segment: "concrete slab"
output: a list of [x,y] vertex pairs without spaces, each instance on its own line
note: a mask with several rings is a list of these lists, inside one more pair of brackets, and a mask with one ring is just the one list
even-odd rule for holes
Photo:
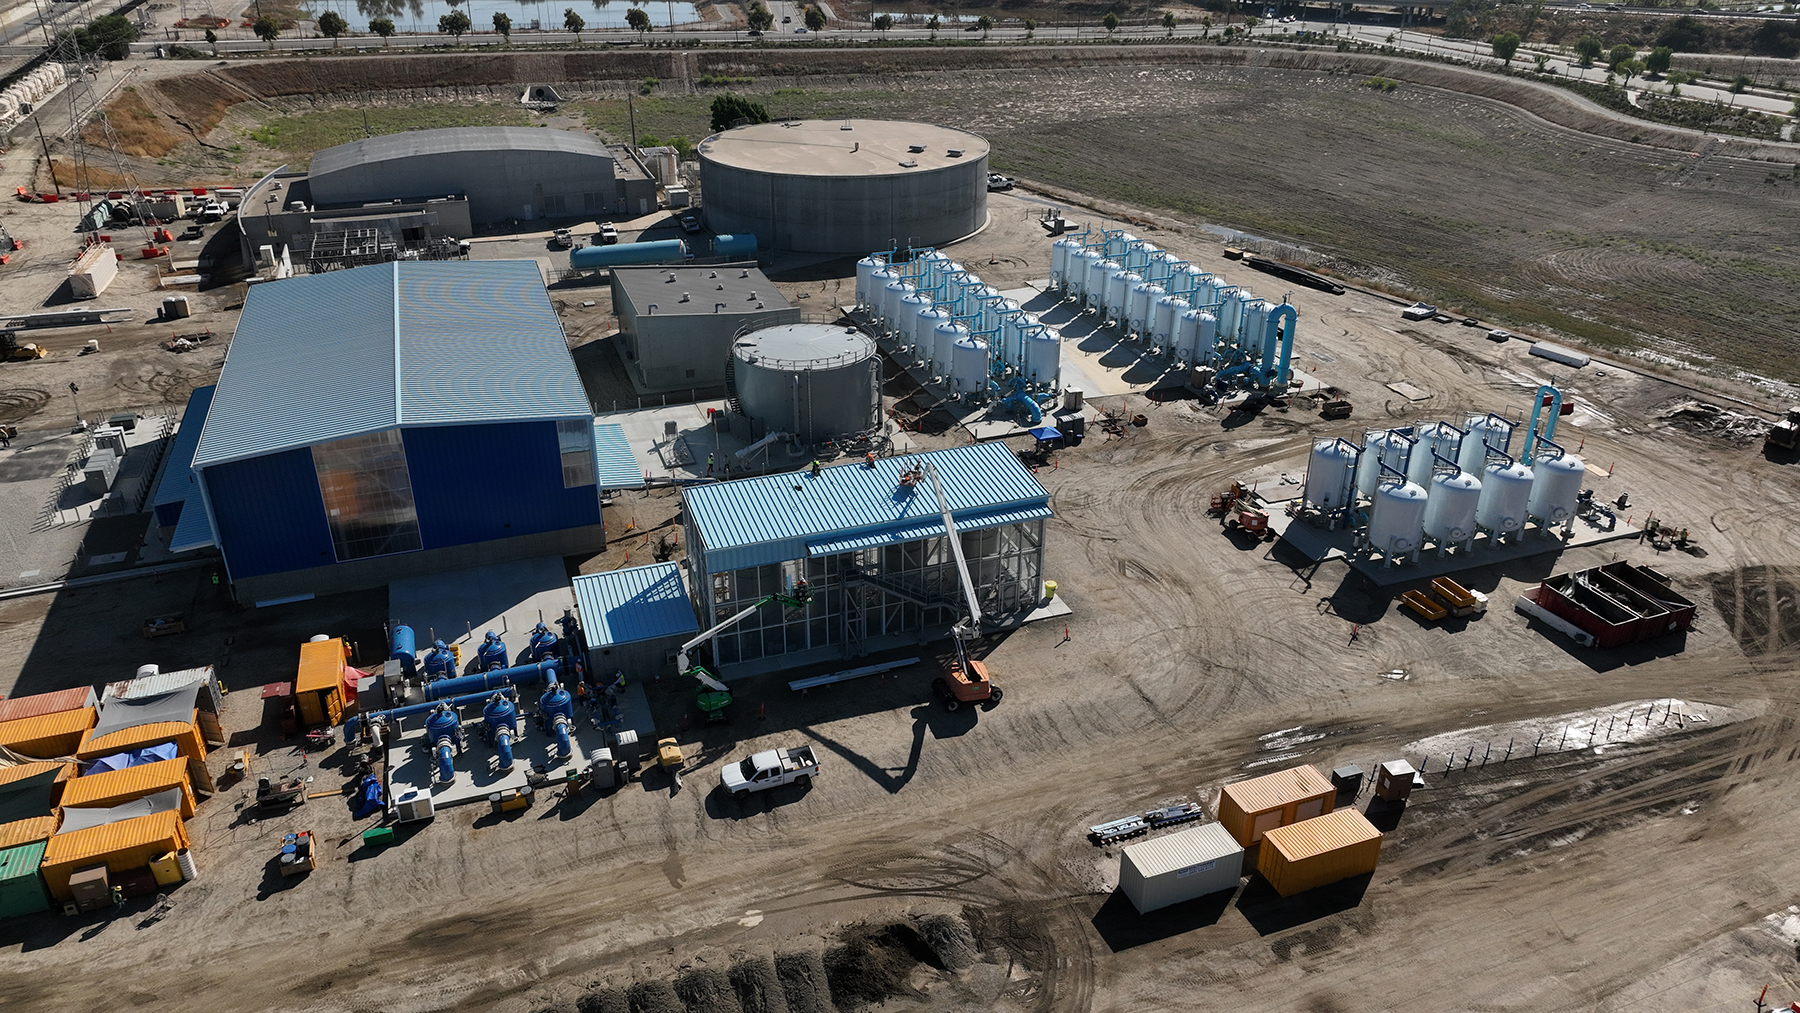
[[474,650],[488,629],[501,634],[513,659],[527,644],[531,629],[541,620],[555,628],[554,621],[575,604],[569,579],[560,558],[541,557],[398,581],[389,586],[389,612],[394,621],[413,627],[421,656],[435,638],[461,644],[465,667],[473,662]]
[[775,444],[743,459],[735,455],[753,442],[749,438],[715,428],[710,412],[730,412],[726,401],[716,400],[637,409],[603,414],[600,420],[620,425],[637,458],[641,471],[654,482],[689,483],[738,475],[761,474],[766,470],[785,470],[802,467],[809,459],[804,455],[789,455],[787,445]]
[[408,787],[429,787],[434,807],[441,808],[486,801],[491,793],[523,788],[534,769],[561,782],[563,772],[572,768],[584,774],[593,751],[607,746],[607,734],[584,715],[577,716],[572,757],[558,759],[555,740],[539,731],[529,715],[519,720],[520,734],[514,745],[514,766],[509,770],[500,770],[495,752],[481,741],[480,706],[463,707],[467,749],[455,759],[456,779],[448,785],[436,783],[436,760],[425,740],[424,717],[403,718],[403,724],[416,725],[393,738],[388,751],[390,797],[400,797]]

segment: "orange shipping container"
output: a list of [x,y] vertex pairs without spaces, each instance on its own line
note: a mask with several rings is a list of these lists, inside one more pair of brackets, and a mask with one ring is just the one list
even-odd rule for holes
[[1241,845],[1248,847],[1259,842],[1267,831],[1331,812],[1335,806],[1336,789],[1326,777],[1309,764],[1227,785],[1223,788],[1219,804],[1218,819]]
[[66,782],[75,777],[77,773],[77,764],[70,762],[39,761],[0,768],[0,786],[36,777],[50,771],[56,771],[49,800],[52,806],[60,805],[60,797]]
[[310,726],[333,726],[341,720],[344,707],[343,685],[347,658],[347,645],[342,638],[301,644],[300,658],[294,690],[302,724]]
[[74,754],[81,760],[90,760],[117,753],[170,742],[177,743],[179,755],[203,761],[207,753],[198,725],[198,713],[196,709],[188,722],[157,722],[121,729],[96,737],[89,733],[82,736]]
[[98,703],[95,691],[90,687],[78,687],[71,689],[22,697],[0,701],[0,722],[4,722],[91,707]]
[[69,885],[70,876],[77,869],[103,862],[113,874],[149,867],[151,861],[172,851],[191,847],[179,813],[170,811],[54,836],[46,847],[41,871],[50,895],[60,901],[74,900]]
[[60,825],[59,816],[50,815],[14,821],[0,825],[0,850],[2,850],[47,840],[56,833]]
[[0,723],[0,745],[28,757],[45,759],[68,756],[75,753],[88,732],[97,722],[97,710],[91,706]]
[[1378,863],[1383,835],[1356,809],[1345,809],[1268,831],[1258,858],[1258,870],[1283,898],[1318,887],[1374,871]]
[[107,808],[177,787],[182,791],[181,815],[185,819],[194,817],[197,803],[189,777],[189,759],[180,756],[170,759],[77,778],[65,785],[61,804],[65,807]]

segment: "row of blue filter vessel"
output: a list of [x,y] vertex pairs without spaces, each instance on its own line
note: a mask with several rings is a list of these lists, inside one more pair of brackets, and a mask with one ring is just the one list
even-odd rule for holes
[[[559,622],[563,629],[561,638],[540,621],[531,632],[528,645],[518,660],[522,666],[563,655],[562,644],[566,639],[573,649],[579,625],[573,616],[565,616]],[[421,666],[417,656],[415,631],[407,625],[396,625],[391,635],[390,658],[400,663],[403,673],[409,680],[417,678]],[[435,640],[423,660],[422,669],[428,682],[456,676],[456,654],[444,640]],[[508,668],[508,648],[499,634],[488,630],[476,653],[474,671],[483,672]]]

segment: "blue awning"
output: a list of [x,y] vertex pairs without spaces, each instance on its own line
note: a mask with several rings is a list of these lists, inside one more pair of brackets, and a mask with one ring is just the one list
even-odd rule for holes
[[[945,528],[940,516],[878,531],[864,531],[838,538],[809,542],[807,546],[809,556],[814,558],[943,536]],[[1048,506],[995,510],[954,517],[958,532],[978,530],[1052,517],[1053,513]]]
[[183,508],[170,542],[170,552],[181,552],[216,546],[216,540],[207,511],[199,495],[194,495]]
[[601,489],[639,489],[645,486],[645,478],[620,424],[595,421],[594,426],[594,440],[597,486]]

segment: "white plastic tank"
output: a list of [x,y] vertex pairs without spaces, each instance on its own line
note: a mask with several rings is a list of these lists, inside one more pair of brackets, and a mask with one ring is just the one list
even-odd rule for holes
[[1219,322],[1215,314],[1201,310],[1198,315],[1198,331],[1194,357],[1191,362],[1198,365],[1210,362],[1215,352],[1219,335]]
[[1403,434],[1393,431],[1369,431],[1360,461],[1357,482],[1358,491],[1364,496],[1373,497],[1378,483],[1393,480],[1393,474],[1382,471],[1381,464],[1404,476],[1407,456],[1411,443]]
[[1102,310],[1106,304],[1106,298],[1108,279],[1112,274],[1122,270],[1116,261],[1102,259],[1089,262],[1085,283],[1084,302],[1091,309]]
[[966,327],[950,321],[945,321],[934,327],[931,359],[934,364],[934,372],[938,375],[948,378],[952,377],[954,369],[954,347],[958,341],[970,337],[970,333]]
[[1458,462],[1457,454],[1462,434],[1452,426],[1442,422],[1434,422],[1421,426],[1415,430],[1415,447],[1410,458],[1407,473],[1408,480],[1425,487],[1430,481],[1435,460],[1434,453],[1452,462]]
[[1314,443],[1309,459],[1302,500],[1320,511],[1332,511],[1348,506],[1354,498],[1352,475],[1355,467],[1357,455],[1354,448],[1339,440],[1323,440]]
[[1067,237],[1056,239],[1052,246],[1051,271],[1051,283],[1053,288],[1061,288],[1066,286],[1071,262],[1081,249],[1080,241]]
[[1485,468],[1481,480],[1481,491],[1477,509],[1477,525],[1497,536],[1521,530],[1526,520],[1534,473],[1531,468],[1516,462],[1509,464],[1502,461],[1496,461]]
[[1528,516],[1537,519],[1545,529],[1565,523],[1572,517],[1576,508],[1586,469],[1583,460],[1571,454],[1564,453],[1559,456],[1540,457],[1535,462],[1533,483],[1527,509]]
[[1172,342],[1172,351],[1174,356],[1181,361],[1193,365],[1201,361],[1196,358],[1202,312],[1189,308],[1177,317]]
[[940,325],[951,322],[950,313],[934,305],[920,309],[916,314],[912,327],[914,355],[918,361],[936,361],[936,330]]
[[882,303],[882,315],[889,331],[898,331],[900,327],[900,314],[906,299],[916,293],[915,287],[904,281],[895,280],[885,285]]
[[911,347],[917,345],[918,335],[918,314],[923,310],[933,305],[930,295],[916,291],[902,299],[898,316],[896,330],[902,347]]
[[855,292],[856,304],[860,307],[868,308],[871,304],[871,279],[873,274],[885,266],[880,259],[871,256],[860,259],[856,265],[856,285]]
[[1370,511],[1369,534],[1371,547],[1389,557],[1411,553],[1419,548],[1427,502],[1427,491],[1412,482],[1396,481],[1391,476],[1377,486]]
[[1144,336],[1149,333],[1151,321],[1151,313],[1156,301],[1165,293],[1162,288],[1146,281],[1141,281],[1132,285],[1127,297],[1127,309],[1126,316],[1128,330]]
[[1484,445],[1484,441],[1500,452],[1508,452],[1514,426],[1510,422],[1496,417],[1484,415],[1469,415],[1466,421],[1467,434],[1462,442],[1457,461],[1462,470],[1475,474],[1483,474],[1488,453]]
[[1454,473],[1439,473],[1432,478],[1424,521],[1425,535],[1441,545],[1467,542],[1476,533],[1477,511],[1483,485],[1473,474],[1461,471]]
[[885,265],[871,272],[867,292],[868,301],[865,305],[869,312],[877,317],[883,317],[885,312],[885,290],[889,284],[898,280],[898,273]]
[[1189,310],[1189,305],[1185,300],[1173,295],[1165,295],[1157,300],[1153,309],[1150,331],[1153,342],[1174,354],[1177,321]]
[[972,394],[986,390],[988,381],[990,365],[990,349],[988,343],[966,334],[954,341],[952,363],[952,387],[958,394]]
[[1052,386],[1059,384],[1061,338],[1056,332],[1041,324],[1032,321],[1023,331],[1023,364],[1021,368],[1022,375],[1033,384]]

